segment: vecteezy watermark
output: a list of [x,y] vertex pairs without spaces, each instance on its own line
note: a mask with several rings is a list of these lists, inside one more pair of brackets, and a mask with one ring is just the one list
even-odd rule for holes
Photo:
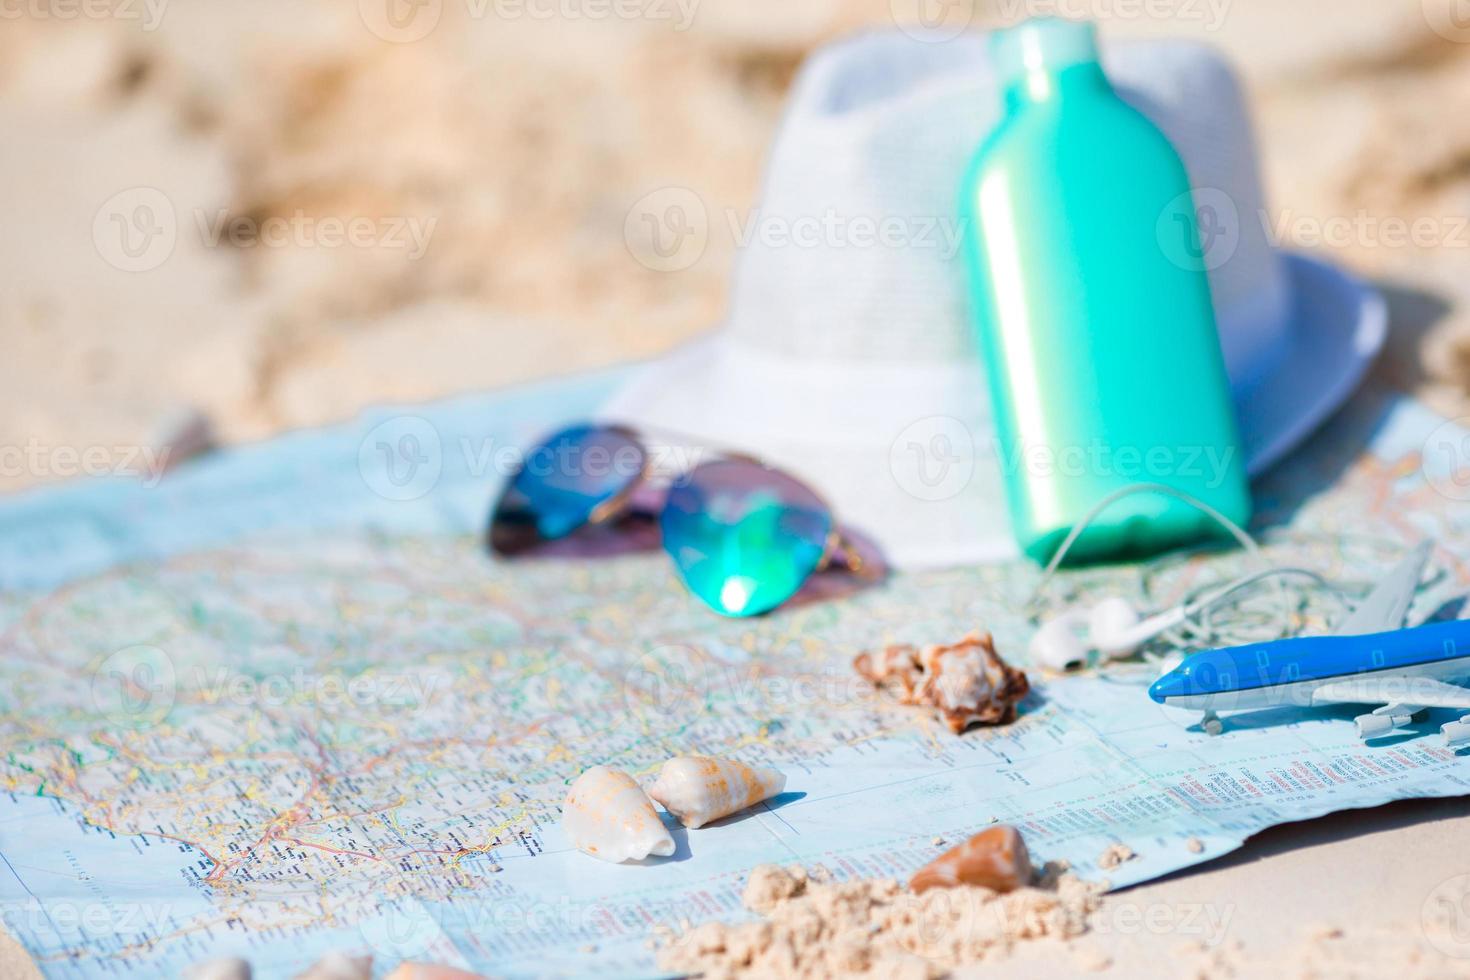
[[894,440],[890,448],[890,471],[901,489],[917,499],[932,502],[950,499],[963,492],[973,477],[976,455],[973,433],[961,420],[948,416],[932,416],[920,419],[905,427]]
[[928,250],[945,260],[952,259],[962,247],[965,223],[950,216],[886,214],[882,215],[848,214],[829,208],[819,213],[779,214],[756,209],[742,216],[738,211],[727,211],[726,218],[736,247],[743,249],[756,242],[769,249],[791,248],[806,249],[857,249]]
[[1133,935],[1167,936],[1197,940],[1207,947],[1217,947],[1225,941],[1236,910],[1234,903],[1191,902],[1187,903],[1155,902],[1140,902],[1114,896],[1088,917],[1089,931],[1101,935]]
[[92,948],[93,943],[113,949],[120,939],[135,937],[155,937],[164,933],[171,923],[177,923],[176,915],[189,913],[169,902],[144,902],[124,901],[110,895],[107,899],[87,900],[48,898],[43,901],[33,897],[23,901],[7,902],[0,917],[15,935],[34,935],[39,932],[54,937],[57,942],[80,951],[102,953],[102,948]]
[[1170,482],[1179,478],[1209,489],[1221,487],[1232,471],[1237,451],[1235,446],[1146,444],[1116,444],[1098,438],[1075,444],[1057,444],[1023,440],[1003,449],[992,435],[979,440],[965,422],[949,416],[931,416],[917,420],[904,428],[890,445],[890,474],[902,489],[919,500],[938,501],[953,498],[963,491],[972,478],[978,457],[994,458],[1002,475],[1023,473],[1036,478],[1119,478],[1132,482]]
[[80,446],[47,444],[33,437],[23,445],[0,445],[0,477],[11,478],[28,477],[36,479],[119,476],[138,478],[148,489],[156,486],[167,468],[171,446],[105,445]]
[[424,958],[436,941],[441,941],[445,933],[425,902],[413,897],[401,897],[392,901],[377,914],[365,918],[359,922],[358,928],[367,945],[378,957],[406,961]]
[[890,14],[895,24],[905,33],[918,40],[928,42],[941,42],[953,39],[967,30],[975,19],[976,0],[889,0]]
[[1470,215],[1420,215],[1412,217],[1373,214],[1363,208],[1349,214],[1324,216],[1301,214],[1286,208],[1272,218],[1263,208],[1261,218],[1269,240],[1278,247],[1285,245],[1370,248],[1470,248]]
[[1209,271],[1220,267],[1234,255],[1240,240],[1241,229],[1239,213],[1233,200],[1226,192],[1217,188],[1200,188],[1178,194],[1168,203],[1158,217],[1155,229],[1157,240],[1166,257],[1176,266],[1193,271]]
[[1441,424],[1426,439],[1421,452],[1421,472],[1429,485],[1446,498],[1458,501],[1470,501],[1470,417],[1461,417]]
[[818,671],[801,674],[777,672],[738,649],[702,651],[692,647],[673,645],[657,647],[634,660],[623,673],[620,693],[629,715],[657,720],[669,718],[671,712],[745,713],[760,716],[793,713],[819,706],[829,709],[872,703],[874,686],[851,670]]
[[394,216],[378,217],[356,216],[313,216],[300,209],[288,216],[277,215],[259,219],[218,209],[212,215],[198,209],[194,214],[200,241],[209,247],[217,247],[223,242],[237,248],[377,248],[403,251],[410,260],[420,259],[427,250],[438,221],[437,217]]
[[[667,24],[676,32],[685,32],[692,26],[701,0],[451,0],[462,5],[464,17],[472,22],[488,20],[555,22],[620,20]],[[369,31],[380,39],[394,43],[412,43],[423,39],[436,30],[443,18],[447,0],[357,0],[360,18]]]
[[1421,7],[1426,21],[1434,32],[1449,41],[1460,43],[1470,43],[1470,0],[1421,0]]
[[93,705],[99,714],[117,728],[146,729],[160,724],[172,710],[177,692],[177,680],[172,659],[160,648],[140,643],[114,652],[97,662],[92,669],[90,691]]
[[[611,897],[592,899],[572,895],[566,888],[554,892],[529,888],[498,895],[491,901],[457,903],[454,927],[470,934],[491,937],[499,948],[521,948],[521,937],[556,934],[567,948],[594,947],[606,940],[623,940],[645,934],[651,922],[659,933],[673,933],[665,924],[686,921],[691,909],[686,901],[647,893],[619,900]],[[433,903],[438,896],[438,888],[426,895],[424,883],[407,878],[389,888],[393,898],[379,901],[379,910],[359,920],[358,927],[368,947],[387,960],[439,960],[447,957],[432,955],[436,944],[449,945]],[[462,879],[466,888],[483,886],[483,876],[500,873],[500,867],[476,862],[435,869],[436,878]],[[524,851],[519,843],[512,850]]]
[[375,426],[360,443],[358,458],[359,472],[366,486],[379,496],[392,501],[411,501],[423,497],[437,485],[443,469],[442,442],[437,428],[425,419],[415,416],[398,416]]
[[128,272],[145,272],[161,266],[173,253],[178,238],[178,227],[174,207],[169,198],[156,188],[140,186],[123,190],[112,196],[99,207],[93,222],[93,241],[102,258],[117,269]]
[[631,483],[641,477],[659,484],[677,485],[712,451],[706,447],[646,439],[636,448],[627,445],[612,449],[602,443],[560,443],[525,446],[500,442],[492,437],[461,436],[447,448],[436,425],[420,416],[407,415],[391,418],[375,426],[359,443],[358,470],[366,486],[380,497],[396,501],[414,501],[431,492],[440,480],[447,462],[452,462],[472,480],[510,477],[522,473],[562,485],[586,478],[604,485]]
[[1156,236],[1163,253],[1174,264],[1185,269],[1211,271],[1225,264],[1235,255],[1247,222],[1258,220],[1266,242],[1276,247],[1385,248],[1447,248],[1470,249],[1470,216],[1459,214],[1403,216],[1374,214],[1363,208],[1348,214],[1317,215],[1284,209],[1274,214],[1263,207],[1243,216],[1231,196],[1219,188],[1205,187],[1177,195],[1163,208],[1156,221]]
[[[439,219],[433,216],[316,216],[299,209],[289,215],[273,215],[259,218],[197,208],[191,212],[195,242],[206,249],[227,246],[244,249],[262,248],[371,249],[398,251],[411,261],[419,260],[427,251]],[[125,272],[146,272],[160,267],[173,255],[181,236],[181,221],[171,198],[155,187],[139,186],[117,192],[100,206],[93,218],[93,241],[99,255],[110,265]]]
[[[946,262],[954,257],[963,245],[965,224],[954,216],[937,214],[849,213],[832,208],[795,213],[763,209],[724,209],[723,224],[734,247],[741,250],[755,246],[768,250],[791,249],[803,250],[882,249],[909,252],[930,252]],[[625,245],[634,259],[647,268],[661,272],[678,272],[692,267],[705,255],[713,229],[709,213],[700,195],[685,187],[666,187],[643,196],[629,209],[624,226]]]
[[625,244],[633,258],[645,267],[657,272],[677,272],[690,268],[702,258],[708,245],[710,229],[708,212],[702,198],[694,191],[681,187],[669,187],[650,192],[634,203],[625,218],[624,231]]
[[40,20],[73,21],[77,20],[138,22],[142,31],[152,32],[161,25],[169,0],[0,0],[0,20]]
[[358,0],[359,15],[364,25],[371,33],[384,40],[395,43],[411,43],[421,40],[434,31],[442,18],[444,6],[443,0]]
[[1166,482],[1173,477],[1201,481],[1206,488],[1213,489],[1223,485],[1231,470],[1237,451],[1236,446],[1198,445],[1117,445],[1095,438],[1086,444],[1055,446],[1047,443],[1021,442],[1000,454],[1001,470],[1006,474],[1021,472],[1043,478],[1119,477],[1134,482]]
[[371,708],[417,708],[426,705],[446,678],[443,674],[425,671],[367,671],[353,675],[309,671],[299,666],[288,671],[258,674],[233,671],[225,667],[206,668],[198,667],[185,672],[183,683],[193,701],[210,706],[223,706],[280,708],[290,705],[308,705],[326,712]]
[[1470,959],[1470,874],[1459,874],[1442,882],[1429,893],[1421,909],[1421,926],[1424,936],[1440,953],[1456,959]]
[[489,17],[500,20],[572,21],[577,20],[597,21],[616,20],[668,24],[673,31],[682,33],[689,30],[696,16],[701,0],[464,0],[471,19],[483,19]]
[[420,669],[401,670],[369,670],[354,674],[310,670],[299,666],[287,670],[246,672],[219,665],[192,664],[181,669],[166,651],[146,643],[120,649],[94,663],[91,672],[91,700],[98,714],[116,728],[142,730],[163,724],[180,701],[208,707],[282,708],[303,705],[324,713],[356,712],[366,709],[416,709],[428,704],[448,679],[442,672]]
[[1005,22],[1010,23],[1033,17],[1056,17],[1071,20],[1102,21],[1169,21],[1201,25],[1205,31],[1217,31],[1223,26],[1233,0],[998,0],[998,9]]

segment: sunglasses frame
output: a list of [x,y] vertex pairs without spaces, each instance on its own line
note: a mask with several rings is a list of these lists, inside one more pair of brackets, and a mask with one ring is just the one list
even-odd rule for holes
[[[781,475],[797,483],[815,497],[831,520],[832,526],[828,531],[821,556],[813,571],[813,575],[835,568],[866,578],[871,577],[870,569],[855,543],[841,530],[835,511],[825,497],[803,480],[750,453],[717,449],[714,459],[703,460],[682,472],[670,485],[689,476],[708,463],[722,461],[744,462]],[[595,426],[620,435],[636,445],[643,456],[643,464],[639,473],[615,494],[594,507],[581,527],[601,526],[610,524],[632,512],[631,505],[637,491],[649,483],[653,461],[645,434],[621,423],[602,423],[593,421],[584,424]],[[666,436],[695,445],[700,441],[666,432]],[[524,461],[521,469],[510,476],[511,483],[518,478],[524,467]],[[564,426],[550,435],[558,434],[570,426]]]

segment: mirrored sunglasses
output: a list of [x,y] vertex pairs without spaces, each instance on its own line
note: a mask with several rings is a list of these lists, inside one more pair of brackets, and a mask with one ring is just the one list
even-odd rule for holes
[[[861,558],[841,533],[827,504],[807,485],[755,458],[725,453],[674,474],[654,511],[662,545],[687,588],[717,613],[732,617],[754,616],[775,608],[793,597],[814,574],[834,564],[855,572],[863,571]],[[588,526],[609,524],[633,512],[635,497],[658,478],[647,444],[634,432],[617,424],[581,423],[557,430],[524,453],[491,512],[489,543],[502,556],[522,555]]]

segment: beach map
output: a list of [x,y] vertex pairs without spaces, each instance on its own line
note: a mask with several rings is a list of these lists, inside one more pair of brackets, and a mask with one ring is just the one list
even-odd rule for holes
[[[333,429],[295,434],[188,464],[151,485],[97,482],[23,494],[0,507],[0,914],[46,976],[160,976],[227,954],[249,958],[260,976],[291,976],[331,950],[371,952],[379,976],[403,959],[436,961],[497,976],[657,974],[649,939],[657,926],[739,915],[743,876],[762,862],[822,864],[836,877],[908,874],[956,841],[996,820],[1016,824],[1039,859],[1067,859],[1081,875],[1123,886],[1222,855],[1269,825],[1406,797],[1470,794],[1470,756],[1444,748],[1436,729],[1450,714],[1369,744],[1357,739],[1350,709],[1261,712],[1212,739],[1145,697],[1156,666],[1121,663],[1066,678],[1032,674],[1036,690],[1013,725],[954,736],[935,719],[873,690],[850,669],[854,654],[895,642],[950,642],[976,627],[992,631],[1002,655],[1025,667],[1026,607],[1040,571],[1018,564],[902,574],[838,600],[808,601],[752,621],[719,619],[683,591],[661,553],[497,564],[482,547],[484,517],[497,488],[480,449],[523,444],[548,426],[592,412],[623,375],[612,373],[401,411],[379,411]],[[1258,491],[1258,528],[1272,560],[1310,567],[1361,595],[1410,545],[1428,536],[1440,544],[1414,616],[1451,615],[1470,582],[1470,487],[1456,482],[1468,433],[1394,394],[1370,388]],[[676,855],[641,865],[607,865],[573,850],[558,824],[568,784],[587,766],[606,763],[646,779],[672,754],[719,754],[783,770],[787,792],[749,813],[676,835]],[[1154,565],[1088,569],[1055,582],[1058,594],[1110,591],[1154,603],[1250,567],[1241,554],[1221,551]],[[1138,857],[1104,872],[1096,858],[1119,841]],[[1325,601],[1307,610],[1325,631],[1342,609]]]

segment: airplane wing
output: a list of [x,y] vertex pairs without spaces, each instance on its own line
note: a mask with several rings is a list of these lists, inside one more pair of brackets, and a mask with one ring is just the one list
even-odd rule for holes
[[1391,714],[1412,714],[1424,708],[1446,708],[1470,710],[1470,689],[1428,678],[1399,675],[1380,678],[1365,676],[1346,678],[1321,685],[1312,692],[1312,705],[1337,704],[1384,704],[1387,709],[1374,713]]
[[1408,611],[1433,546],[1431,541],[1425,540],[1415,547],[1370,593],[1333,632],[1337,635],[1361,635],[1400,629],[1405,625]]

